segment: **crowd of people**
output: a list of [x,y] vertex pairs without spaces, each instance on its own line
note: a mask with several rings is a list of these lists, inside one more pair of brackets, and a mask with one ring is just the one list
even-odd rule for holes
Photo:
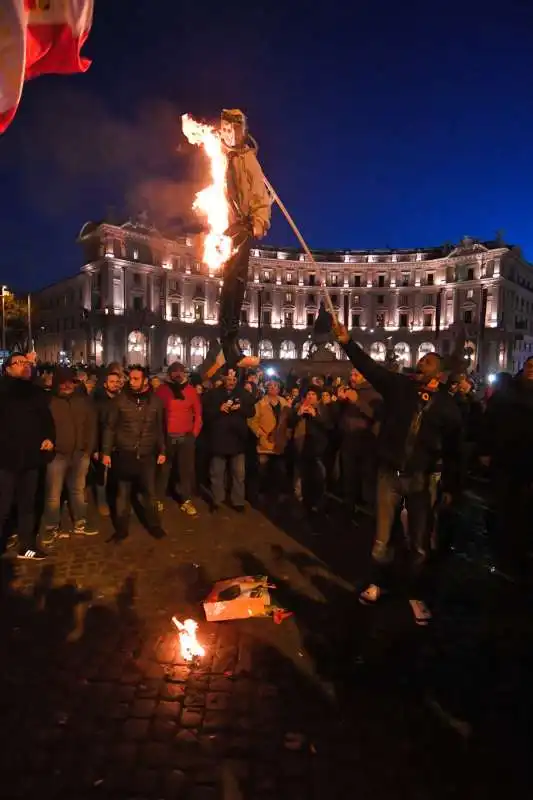
[[40,370],[31,356],[13,352],[6,360],[0,386],[0,525],[5,545],[14,513],[14,532],[10,550],[24,560],[41,560],[53,555],[57,539],[98,535],[102,517],[112,517],[115,542],[129,536],[132,501],[140,500],[138,511],[151,537],[165,537],[162,513],[165,503],[176,502],[188,518],[198,515],[197,495],[204,492],[214,515],[226,501],[238,513],[245,513],[247,504],[267,508],[269,504],[292,501],[320,526],[332,502],[340,502],[347,519],[376,518],[368,581],[360,595],[361,603],[374,604],[393,586],[406,593],[418,624],[427,625],[432,617],[428,604],[431,556],[439,542],[440,521],[461,499],[469,474],[484,470],[493,487],[494,511],[488,528],[504,568],[527,580],[529,532],[526,521],[533,482],[530,452],[533,444],[533,357],[519,376],[499,375],[490,392],[481,393],[465,371],[447,374],[437,353],[424,356],[411,374],[374,361],[338,326],[335,333],[353,367],[348,379],[317,375],[302,379],[291,373],[283,381],[259,368],[241,372],[231,369],[207,381],[178,362],[170,365],[166,376],[150,376],[143,367],[114,364],[95,370],[60,366]]

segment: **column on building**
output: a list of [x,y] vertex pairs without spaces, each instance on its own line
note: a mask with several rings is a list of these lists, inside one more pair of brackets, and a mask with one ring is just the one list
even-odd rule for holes
[[291,289],[295,294],[295,319],[297,326],[303,329],[306,325],[305,293],[304,290],[300,289],[295,286],[291,287]]
[[218,281],[215,277],[205,281],[205,320],[212,321],[217,319],[217,307],[218,285]]
[[112,262],[106,261],[104,272],[101,279],[102,283],[102,307],[104,308],[113,309],[113,288],[114,270]]
[[282,308],[283,298],[283,293],[281,287],[272,284],[271,290],[272,298],[272,326],[275,328],[280,328],[283,324]]
[[460,301],[461,301],[459,288],[456,287],[452,290],[453,294],[453,320],[455,324],[459,323],[461,319],[460,308]]
[[[420,287],[416,289],[416,290],[412,296],[413,298],[413,321],[414,325],[418,327],[423,325],[423,295]],[[415,279],[416,282],[416,276]]]
[[394,290],[389,288],[388,291],[389,295],[388,300],[388,316],[387,325],[391,327],[398,327],[399,322],[398,317],[398,306],[399,298],[398,293]]

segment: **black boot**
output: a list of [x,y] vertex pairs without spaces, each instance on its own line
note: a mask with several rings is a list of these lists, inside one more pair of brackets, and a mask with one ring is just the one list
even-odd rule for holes
[[229,367],[235,368],[244,356],[244,354],[239,346],[238,337],[238,331],[232,331],[222,337],[222,347],[225,359]]

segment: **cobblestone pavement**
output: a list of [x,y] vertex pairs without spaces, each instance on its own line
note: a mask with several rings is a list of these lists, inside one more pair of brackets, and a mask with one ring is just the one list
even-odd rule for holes
[[[0,607],[1,792],[3,797],[130,800],[186,798],[190,800],[298,798],[454,798],[499,789],[508,793],[525,778],[531,678],[531,616],[517,591],[472,563],[454,557],[442,566],[435,594],[436,619],[430,629],[416,629],[406,599],[391,599],[375,610],[360,607],[354,591],[364,572],[370,529],[349,527],[334,516],[312,531],[291,507],[279,508],[279,519],[249,509],[245,515],[228,510],[213,518],[203,505],[198,519],[189,519],[171,503],[165,512],[166,539],[154,542],[137,522],[127,542],[110,543],[111,524],[104,520],[99,537],[61,541],[54,558],[42,565],[3,559]],[[277,626],[269,618],[208,625],[199,604],[213,581],[227,576],[265,572],[278,584],[280,601],[295,615]],[[180,661],[171,615],[192,616],[200,621],[199,636],[208,653],[194,669]]]

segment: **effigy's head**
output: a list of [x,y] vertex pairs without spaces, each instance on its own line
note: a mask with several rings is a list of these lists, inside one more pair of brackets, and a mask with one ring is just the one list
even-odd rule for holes
[[245,114],[238,109],[223,109],[221,115],[221,125],[220,129],[221,137],[225,145],[230,148],[240,147],[243,144],[247,134],[247,123]]

